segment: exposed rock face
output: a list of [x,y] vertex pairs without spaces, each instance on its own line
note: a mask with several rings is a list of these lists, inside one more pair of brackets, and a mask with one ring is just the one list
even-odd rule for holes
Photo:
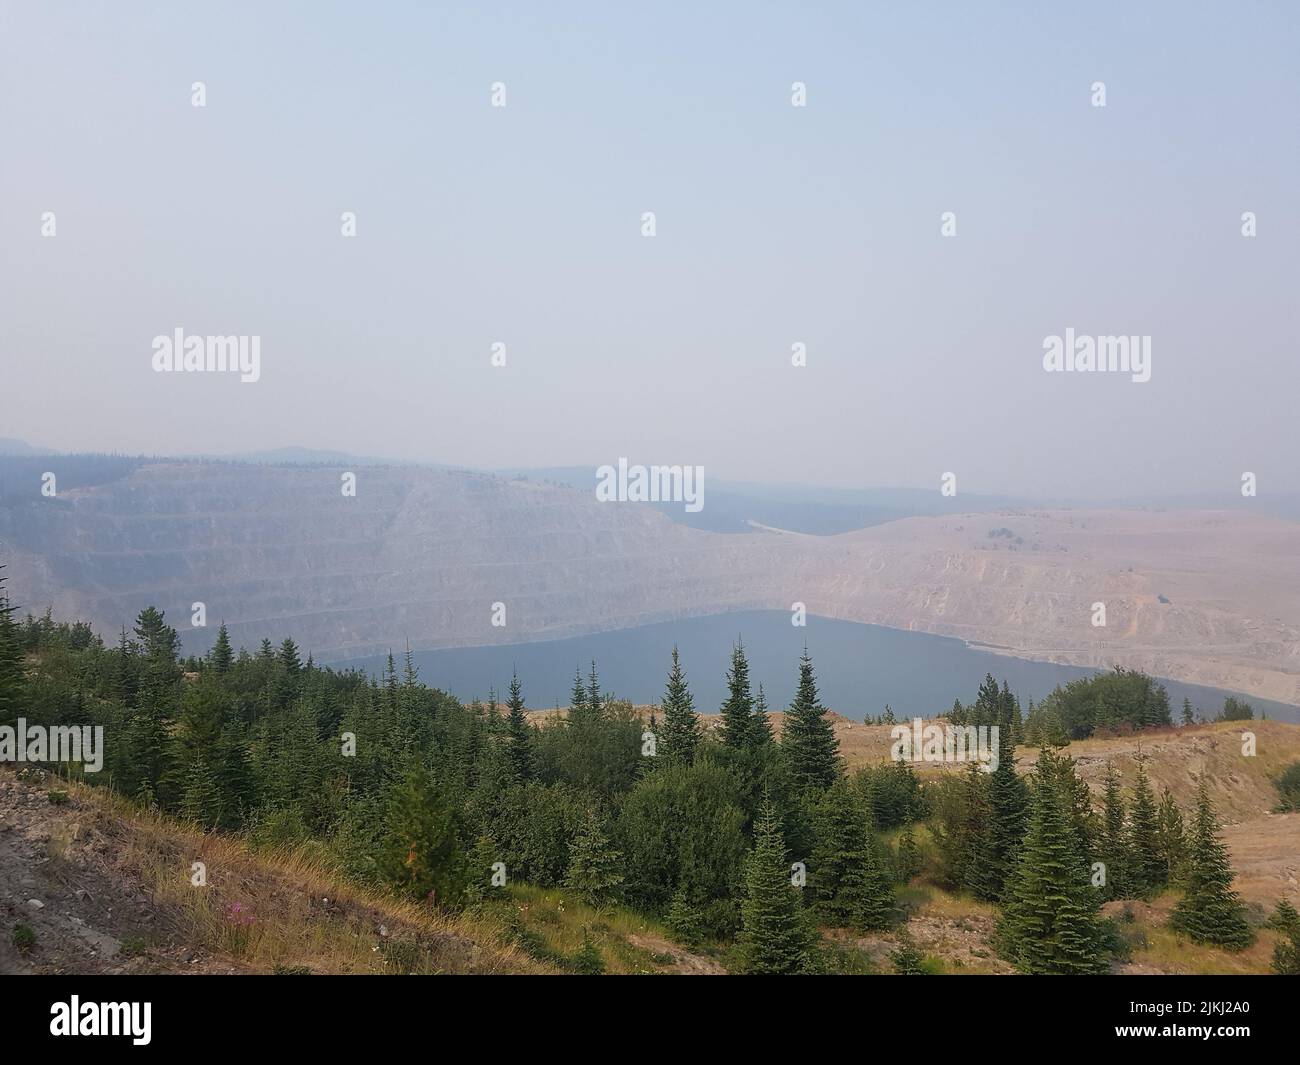
[[[783,609],[802,601],[810,613],[962,638],[1021,656],[1093,667],[1115,664],[1293,703],[1300,701],[1300,525],[1244,513],[1062,510],[913,518],[837,536],[819,537],[776,531],[724,535],[688,528],[645,505],[596,502],[593,494],[549,484],[425,468],[359,467],[355,498],[341,494],[341,468],[163,463],[142,467],[124,479],[1,510],[0,526],[13,600],[27,608],[87,618],[108,636],[150,602],[166,610],[191,650],[205,650],[223,618],[237,646],[290,635],[321,660],[380,653],[408,642],[416,649],[545,639],[741,609]],[[206,603],[208,629],[188,628],[192,603]],[[1106,627],[1093,627],[1093,603],[1106,605]],[[505,626],[492,626],[494,602],[505,604]]]

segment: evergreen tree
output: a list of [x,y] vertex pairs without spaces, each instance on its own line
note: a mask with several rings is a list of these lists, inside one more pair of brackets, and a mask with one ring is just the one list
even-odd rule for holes
[[506,897],[505,889],[492,883],[495,873],[493,866],[500,861],[499,850],[489,836],[481,835],[477,839],[468,856],[466,874],[466,905],[472,909],[477,909],[490,900]]
[[730,665],[726,676],[728,693],[721,709],[723,743],[730,747],[739,750],[748,750],[752,746],[753,736],[752,716],[754,707],[749,678],[749,669],[743,646],[739,642],[733,646]]
[[839,927],[849,927],[861,932],[888,927],[892,916],[894,898],[891,878],[884,868],[868,827],[869,815],[846,779],[840,778],[828,789],[819,802],[815,819],[817,842],[812,855],[809,881],[818,915],[827,923]]
[[1138,756],[1137,775],[1130,814],[1127,840],[1130,886],[1135,896],[1148,898],[1164,885],[1166,872],[1160,849],[1160,831],[1158,811],[1145,768],[1145,757]]
[[150,606],[138,615],[135,631],[143,658],[136,706],[131,715],[127,738],[131,756],[124,790],[145,797],[148,803],[158,802],[168,807],[165,782],[170,767],[169,748],[178,695],[179,671],[176,658],[179,642],[175,630],[166,625],[163,613]]
[[590,669],[586,701],[586,709],[590,717],[594,720],[598,720],[602,717],[605,706],[605,700],[603,699],[598,679],[596,664],[593,659]]
[[391,790],[384,828],[385,840],[377,859],[377,866],[382,876],[394,889],[411,898],[445,906],[455,906],[465,897],[465,858],[459,842],[459,818],[454,808],[441,793],[426,770],[414,769]]
[[624,878],[619,871],[622,855],[612,848],[598,818],[590,813],[572,843],[565,884],[589,905],[597,908],[613,901]]
[[742,929],[736,938],[744,972],[751,974],[796,974],[809,972],[813,967],[812,951],[814,934],[805,915],[799,889],[792,885],[786,850],[774,804],[767,798],[761,805],[755,828],[754,845],[745,863],[744,878],[745,893],[741,906]]
[[1251,943],[1253,936],[1245,920],[1245,908],[1231,885],[1234,875],[1229,863],[1226,848],[1219,837],[1219,824],[1203,778],[1199,787],[1196,813],[1189,839],[1185,894],[1176,906],[1170,921],[1170,926],[1197,942],[1212,944],[1232,949],[1242,949]]
[[967,872],[966,883],[978,898],[989,902],[1001,899],[1016,864],[1027,817],[1028,797],[1025,783],[1016,775],[1013,721],[1020,714],[1009,692],[1005,688],[999,700],[1002,717],[998,725],[998,765],[990,776],[987,790],[988,818],[984,831],[980,833],[974,859]]
[[179,813],[182,818],[196,823],[201,827],[210,829],[219,826],[221,819],[221,797],[215,774],[206,759],[196,755],[190,762],[186,772],[181,794]]
[[1268,921],[1267,926],[1275,929],[1282,933],[1282,940],[1275,944],[1272,961],[1272,968],[1277,975],[1300,975],[1300,914],[1289,900],[1284,898],[1277,902],[1275,911]]
[[800,661],[800,680],[796,696],[786,715],[781,747],[788,773],[796,792],[819,791],[830,787],[840,775],[839,745],[831,723],[826,716],[826,710],[820,703],[810,658],[806,650]]
[[667,765],[689,765],[693,762],[696,749],[701,739],[701,727],[693,706],[693,700],[680,664],[678,649],[675,645],[672,652],[672,664],[661,706],[663,718],[662,726],[663,731],[660,753]]
[[1128,840],[1125,825],[1126,810],[1120,787],[1119,778],[1113,764],[1108,761],[1104,787],[1102,835],[1100,842],[1100,856],[1105,868],[1105,896],[1110,899],[1131,897],[1129,870]]
[[530,729],[526,716],[520,681],[517,674],[512,674],[508,703],[506,746],[511,778],[515,784],[525,784],[534,779],[535,771]]
[[220,625],[216,641],[210,654],[210,662],[214,671],[219,674],[225,674],[229,672],[233,663],[233,653],[227,628],[223,620]]
[[299,652],[296,644],[291,638],[287,638],[282,642],[279,654],[279,660],[289,674],[296,675],[302,668]]
[[575,666],[575,675],[573,687],[571,692],[570,707],[568,717],[568,724],[574,728],[585,728],[593,716],[588,713],[587,689],[584,683],[579,669]]
[[908,928],[904,926],[897,935],[897,946],[888,954],[896,975],[925,975],[925,971],[923,966],[924,958]]
[[1163,791],[1157,817],[1157,848],[1161,864],[1161,879],[1163,884],[1170,884],[1180,879],[1186,850],[1185,827],[1183,816],[1167,786]]
[[763,686],[760,682],[754,701],[754,711],[751,723],[751,742],[755,751],[762,751],[773,743],[774,735],[768,713],[768,708]]
[[0,723],[13,725],[19,715],[20,693],[22,680],[23,648],[17,624],[13,620],[14,608],[11,604],[3,586],[6,579],[0,572]]
[[912,827],[909,823],[900,835],[896,860],[896,877],[899,883],[905,885],[921,872],[921,858]]
[[582,943],[580,948],[573,957],[572,964],[573,970],[580,975],[602,975],[606,968],[603,956],[591,936],[589,927],[584,926],[582,930]]
[[1182,703],[1181,720],[1184,727],[1194,724],[1194,717],[1191,703],[1189,698],[1185,696]]
[[1046,748],[1040,755],[1036,769],[1027,834],[1008,890],[1005,911],[999,930],[1000,947],[1021,971],[1032,974],[1089,974],[1102,972],[1106,966],[1098,917],[1099,901],[1091,885],[1086,855],[1077,850],[1077,837],[1073,827],[1071,790],[1063,779],[1073,772]]
[[1285,939],[1275,945],[1272,961],[1272,968],[1277,975],[1300,975],[1300,927],[1295,927],[1287,934]]
[[704,918],[700,908],[692,903],[685,889],[679,889],[673,898],[665,918],[665,923],[677,941],[687,947],[693,949],[699,945],[704,937]]

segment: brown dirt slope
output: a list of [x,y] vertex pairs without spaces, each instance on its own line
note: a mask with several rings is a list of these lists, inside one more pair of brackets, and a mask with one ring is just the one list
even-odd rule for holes
[[[318,973],[486,973],[550,971],[472,920],[445,920],[413,906],[344,886],[307,853],[255,854],[237,840],[192,832],[167,819],[139,811],[99,789],[22,780],[6,766],[0,778],[0,973],[255,973],[303,967]],[[207,887],[191,885],[193,862],[206,864]],[[19,927],[31,931],[31,946],[20,946],[13,932]],[[51,803],[50,791],[69,793],[65,803]]]

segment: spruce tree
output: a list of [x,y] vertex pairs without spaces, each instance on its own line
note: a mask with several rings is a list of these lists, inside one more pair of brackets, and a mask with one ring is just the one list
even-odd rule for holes
[[680,663],[678,650],[675,645],[672,651],[672,663],[662,704],[662,739],[659,752],[667,765],[689,765],[693,762],[696,749],[701,739],[701,727],[694,709],[693,700]]
[[220,625],[216,641],[210,654],[210,660],[213,670],[219,674],[225,674],[229,672],[233,663],[233,653],[227,628],[224,621]]
[[999,936],[1002,951],[1021,971],[1032,974],[1089,974],[1103,972],[1106,965],[1098,916],[1099,900],[1090,882],[1087,858],[1077,847],[1077,835],[1073,826],[1071,789],[1064,779],[1073,772],[1048,750],[1041,752],[1036,769],[1027,834],[1009,888]]
[[749,669],[743,646],[739,642],[733,646],[730,664],[726,675],[728,694],[721,708],[722,726],[722,739],[724,744],[737,750],[749,750],[753,739],[752,715],[754,706],[749,679]]
[[744,972],[751,974],[801,974],[812,970],[814,933],[807,920],[799,889],[792,885],[788,857],[775,807],[769,797],[761,804],[756,824],[753,848],[746,860],[744,872],[744,896],[741,906],[742,927],[737,937],[737,946]]
[[613,901],[624,878],[619,871],[622,855],[612,848],[598,818],[590,813],[572,842],[565,884],[589,905],[597,908]]
[[1185,826],[1183,816],[1167,786],[1163,791],[1157,817],[1157,845],[1161,866],[1162,883],[1170,884],[1180,879],[1186,849]]
[[296,643],[289,637],[282,642],[278,657],[281,664],[292,675],[296,675],[302,668],[300,656]]
[[517,784],[525,784],[534,779],[535,774],[531,732],[526,716],[520,681],[516,673],[512,675],[507,705],[508,709],[506,742],[508,763],[512,780]]
[[925,975],[925,971],[923,966],[924,958],[908,928],[904,926],[897,935],[897,946],[888,954],[896,975]]
[[1194,724],[1194,717],[1191,703],[1189,698],[1185,696],[1182,703],[1181,720],[1184,727]]
[[1137,773],[1129,819],[1127,842],[1130,886],[1134,896],[1148,898],[1164,886],[1166,877],[1160,846],[1159,814],[1145,768],[1145,757],[1138,756]]
[[6,577],[0,572],[0,724],[14,724],[19,715],[20,693],[22,678],[23,648],[17,624],[13,620],[14,609],[3,587]]
[[781,747],[789,777],[796,792],[820,791],[829,788],[840,775],[839,745],[826,710],[820,703],[810,657],[806,650],[800,661],[800,680],[796,696],[786,715]]
[[1188,849],[1185,894],[1173,910],[1170,926],[1197,942],[1213,944],[1231,949],[1241,949],[1252,943],[1253,935],[1245,919],[1245,908],[1231,885],[1234,875],[1229,863],[1226,847],[1219,837],[1219,824],[1210,799],[1206,781],[1202,779],[1199,787],[1196,814],[1192,825]]
[[988,818],[965,881],[977,897],[985,901],[996,901],[1002,898],[1007,882],[1015,868],[1027,818],[1028,796],[1026,787],[1015,771],[1015,751],[1013,719],[1020,715],[1009,692],[1004,689],[1000,702],[1002,717],[998,725],[998,765],[990,776],[986,792],[988,805]]
[[761,751],[773,743],[774,735],[768,713],[768,708],[763,686],[760,682],[754,701],[754,712],[751,721],[751,743],[754,750]]
[[221,797],[216,777],[207,759],[195,754],[187,767],[182,788],[179,812],[181,818],[194,822],[204,829],[216,828],[221,822]]
[[499,860],[500,850],[489,836],[481,835],[477,839],[469,854],[467,861],[465,894],[467,907],[478,910],[486,901],[505,897],[506,893],[505,888],[492,883],[496,872],[493,867]]
[[1105,896],[1110,899],[1131,897],[1129,870],[1128,837],[1125,828],[1125,805],[1120,789],[1119,777],[1113,764],[1108,761],[1104,787],[1102,835],[1100,841],[1100,858],[1105,868]]
[[888,927],[892,916],[894,899],[891,877],[884,867],[869,827],[869,814],[846,779],[841,778],[821,797],[815,816],[817,842],[812,855],[809,881],[817,913],[826,923],[863,932]]
[[575,675],[573,687],[571,692],[570,707],[568,717],[568,723],[571,727],[580,728],[585,727],[590,720],[590,716],[587,711],[587,689],[583,681],[579,668],[575,667]]
[[586,711],[592,720],[599,720],[602,716],[605,704],[605,700],[602,696],[597,673],[596,662],[592,660],[590,669],[586,700]]
[[905,885],[911,881],[921,871],[921,857],[913,829],[910,823],[904,827],[899,839],[896,861],[896,877],[899,883]]
[[442,906],[456,906],[464,900],[466,879],[465,856],[459,841],[459,817],[455,808],[424,769],[414,768],[391,789],[384,827],[384,841],[376,860],[380,874],[393,888],[410,898]]

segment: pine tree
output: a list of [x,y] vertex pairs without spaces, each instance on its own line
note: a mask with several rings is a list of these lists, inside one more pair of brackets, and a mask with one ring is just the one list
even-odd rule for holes
[[730,665],[726,674],[728,695],[721,709],[722,725],[722,738],[725,745],[738,750],[746,750],[751,747],[753,738],[752,715],[754,706],[749,679],[749,668],[742,644],[738,643],[733,646]]
[[166,625],[163,613],[149,606],[138,615],[135,631],[143,659],[136,705],[131,714],[127,737],[131,756],[124,786],[128,793],[147,795],[150,801],[170,806],[166,782],[170,765],[171,726],[176,714],[179,674],[176,657],[179,643],[175,630]]
[[1159,816],[1145,768],[1145,757],[1138,756],[1137,773],[1130,813],[1127,840],[1130,886],[1134,895],[1147,899],[1165,884],[1165,869],[1160,850]]
[[1185,696],[1182,705],[1181,720],[1184,727],[1194,724],[1194,717],[1191,703],[1189,698]]
[[768,707],[763,686],[760,682],[754,701],[754,712],[751,721],[751,743],[754,751],[761,751],[773,743],[774,735],[768,713]]
[[217,827],[221,820],[221,798],[215,775],[207,760],[199,756],[194,756],[188,765],[182,790],[179,813],[182,818],[193,822],[206,829]]
[[481,835],[477,839],[468,856],[466,874],[466,905],[473,909],[481,907],[484,902],[506,896],[505,888],[492,883],[497,871],[493,867],[500,861],[498,848],[489,836]]
[[912,827],[909,823],[904,828],[899,839],[896,863],[896,877],[899,883],[905,885],[918,875],[921,869],[921,858]]
[[1105,896],[1110,899],[1131,897],[1127,835],[1125,829],[1126,809],[1120,789],[1119,777],[1112,762],[1108,761],[1104,787],[1103,816],[1100,857],[1105,869]]
[[806,650],[800,661],[800,680],[796,696],[786,715],[781,747],[790,779],[796,791],[819,791],[830,787],[840,775],[839,744],[825,709],[820,703],[810,657]]
[[745,863],[744,878],[745,893],[741,906],[742,929],[736,938],[744,972],[751,974],[796,974],[809,972],[813,967],[813,934],[804,911],[799,889],[792,885],[786,851],[775,806],[770,799],[765,799],[760,807],[755,829],[754,845]]
[[229,672],[233,663],[233,653],[227,628],[224,621],[220,625],[216,641],[210,654],[210,662],[214,671],[219,674],[225,674]]
[[465,898],[465,856],[459,844],[458,814],[424,769],[414,769],[392,788],[384,827],[385,841],[375,862],[383,878],[399,892],[411,898],[439,905],[454,906]]
[[590,669],[586,703],[587,712],[593,720],[599,720],[603,714],[605,703],[601,691],[598,679],[596,664],[593,659]]
[[1189,840],[1185,894],[1173,910],[1170,926],[1195,941],[1240,950],[1252,942],[1253,936],[1245,920],[1245,908],[1231,887],[1234,874],[1230,866],[1226,849],[1219,836],[1219,826],[1206,783],[1203,778],[1199,787],[1196,813]]
[[512,781],[517,784],[525,784],[534,779],[535,774],[530,727],[526,717],[520,682],[516,673],[512,675],[508,700],[507,731],[507,757]]
[[925,975],[924,964],[924,958],[908,928],[904,926],[897,935],[897,946],[888,954],[896,975]]
[[1185,827],[1183,816],[1167,786],[1163,792],[1157,816],[1157,849],[1161,865],[1161,883],[1170,884],[1180,879],[1186,850]]
[[606,968],[603,956],[591,936],[589,927],[584,926],[582,930],[582,944],[574,956],[572,962],[573,970],[580,975],[602,975]]
[[621,854],[613,849],[596,816],[590,813],[572,843],[565,884],[589,905],[597,908],[613,901],[624,878],[618,870],[622,860]]
[[1087,857],[1078,850],[1072,815],[1072,790],[1065,780],[1073,771],[1048,750],[1042,751],[1037,764],[1027,832],[1016,870],[1008,887],[1005,911],[999,930],[1000,947],[1021,971],[1032,974],[1089,974],[1102,972],[1106,966],[1098,917],[1099,900],[1090,883]]
[[696,750],[701,738],[701,727],[693,706],[693,700],[680,663],[678,650],[675,645],[672,651],[672,664],[661,706],[663,719],[662,724],[663,733],[660,752],[667,765],[689,765],[693,762]]
[[19,715],[20,693],[22,678],[23,651],[19,630],[13,619],[14,608],[11,604],[3,586],[6,578],[0,573],[0,723],[13,724]]
[[1272,968],[1277,975],[1300,975],[1300,927],[1296,927],[1289,932],[1284,940],[1275,945],[1272,961]]
[[665,923],[677,941],[688,948],[696,948],[704,938],[703,915],[699,907],[693,904],[684,889],[680,889],[675,893],[665,917]]
[[1283,939],[1275,945],[1272,961],[1272,968],[1277,975],[1300,975],[1300,914],[1289,900],[1284,898],[1277,902],[1274,914],[1270,916],[1266,926],[1282,932]]
[[846,779],[840,778],[823,795],[816,812],[817,841],[811,860],[810,883],[817,913],[826,923],[839,927],[849,927],[861,932],[888,927],[892,916],[894,900],[891,878],[884,868],[868,827],[869,815]]
[[301,660],[297,646],[292,639],[286,638],[282,643],[279,653],[279,660],[288,673],[296,675],[301,669]]
[[1002,717],[998,725],[998,765],[990,776],[987,790],[988,820],[979,837],[973,860],[967,871],[966,882],[976,896],[987,902],[1001,899],[1016,864],[1027,818],[1028,796],[1025,784],[1016,774],[1013,718],[1020,715],[1009,692],[1005,688],[999,700]]
[[579,669],[575,666],[575,677],[571,695],[568,723],[571,727],[580,728],[584,727],[590,719],[587,709],[587,691]]

